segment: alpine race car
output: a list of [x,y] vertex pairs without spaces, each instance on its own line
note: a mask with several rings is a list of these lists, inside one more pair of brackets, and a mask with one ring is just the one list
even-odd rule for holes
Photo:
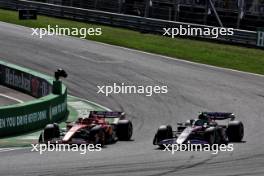
[[62,129],[59,128],[58,124],[55,123],[46,125],[46,126],[39,136],[39,143],[48,143],[48,142],[52,143],[81,144],[99,144],[103,145],[116,142],[117,140],[121,140],[126,141],[130,140],[132,136],[133,130],[132,122],[126,119],[124,112],[97,111],[96,111],[91,111],[88,117],[83,118],[79,118],[76,122],[67,122],[66,128]]
[[[163,148],[163,144],[184,144],[188,143],[195,144],[207,144],[211,145],[216,144],[226,144],[229,142],[238,142],[242,141],[244,134],[244,127],[242,122],[235,120],[235,116],[233,113],[213,112],[203,112],[199,114],[197,119],[188,120],[184,123],[178,123],[177,130],[173,131],[171,125],[163,125],[159,127],[154,137],[153,142],[154,145],[158,145]],[[227,124],[220,123],[224,121],[224,120],[228,120]]]

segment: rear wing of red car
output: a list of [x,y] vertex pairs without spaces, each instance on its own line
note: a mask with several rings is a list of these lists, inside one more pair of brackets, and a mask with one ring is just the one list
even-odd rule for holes
[[199,115],[201,115],[201,114],[209,117],[213,120],[224,120],[229,119],[233,120],[235,119],[235,115],[233,113],[225,112],[203,112]]
[[124,119],[125,117],[125,112],[117,111],[91,111],[89,117],[89,118],[95,116],[101,117],[104,118],[117,118]]

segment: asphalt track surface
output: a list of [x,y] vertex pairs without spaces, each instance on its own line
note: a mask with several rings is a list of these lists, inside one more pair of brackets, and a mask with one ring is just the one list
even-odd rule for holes
[[[42,39],[30,36],[32,30],[4,23],[0,23],[0,57],[10,62],[31,68],[51,75],[56,68],[61,67],[67,71],[69,76],[65,81],[69,89],[69,93],[101,104],[112,109],[125,111],[132,120],[134,125],[134,141],[126,142],[119,142],[113,145],[109,145],[100,152],[90,152],[82,156],[77,152],[54,152],[41,154],[25,149],[0,153],[0,167],[1,175],[125,175],[141,175],[155,176],[162,175],[199,176],[203,175],[230,176],[239,176],[264,175],[264,132],[263,128],[264,122],[264,77],[221,69],[174,60],[117,47],[110,46],[70,37],[46,37]],[[160,124],[171,124],[176,126],[177,122],[196,117],[198,111],[227,111],[234,112],[245,124],[245,142],[234,144],[234,152],[224,152],[214,155],[209,152],[177,152],[173,154],[156,149],[152,144],[153,135]],[[107,97],[101,94],[97,94],[97,85],[114,84],[123,82],[138,85],[167,85],[169,92],[165,94],[154,95],[150,97],[139,95],[114,95]]]
[[8,88],[4,86],[0,85],[0,106],[11,105],[20,103],[28,101],[35,99],[34,98],[26,94],[24,94],[20,92],[13,89]]

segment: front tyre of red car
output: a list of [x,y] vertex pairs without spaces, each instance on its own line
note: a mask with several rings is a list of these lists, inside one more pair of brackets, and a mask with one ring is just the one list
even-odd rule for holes
[[39,137],[39,143],[46,143],[46,142],[51,140],[55,138],[59,138],[60,136],[60,129],[58,125],[59,124],[54,123],[52,124],[47,124],[46,127],[45,126],[43,133],[42,131]]

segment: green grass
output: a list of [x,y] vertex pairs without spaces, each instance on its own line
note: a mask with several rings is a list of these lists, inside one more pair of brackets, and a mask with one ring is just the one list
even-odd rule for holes
[[237,46],[222,44],[186,39],[173,39],[157,35],[148,34],[144,34],[134,31],[120,28],[116,28],[107,26],[91,24],[62,19],[54,18],[43,16],[38,16],[38,20],[25,20],[27,21],[19,20],[17,12],[5,10],[0,10],[0,21],[31,27],[47,27],[48,24],[52,26],[58,25],[60,27],[76,27],[78,28],[101,27],[103,34],[100,36],[89,36],[85,39],[121,46],[164,55],[186,60],[217,66],[261,74],[264,74],[264,51],[260,49],[256,49]]

